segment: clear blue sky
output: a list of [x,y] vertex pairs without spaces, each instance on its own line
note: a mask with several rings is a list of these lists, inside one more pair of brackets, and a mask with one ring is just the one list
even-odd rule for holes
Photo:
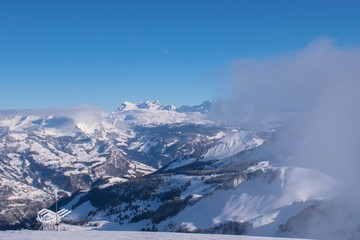
[[225,76],[227,64],[235,59],[244,58],[256,58],[301,49],[318,37],[327,36],[337,39],[339,45],[360,45],[360,1],[286,0],[282,1],[230,0],[141,0],[80,0],[0,0],[0,109],[13,109],[55,107],[64,107],[79,104],[88,103],[109,110],[113,110],[124,101],[159,100],[166,104],[197,104],[204,100],[225,94],[221,82]]

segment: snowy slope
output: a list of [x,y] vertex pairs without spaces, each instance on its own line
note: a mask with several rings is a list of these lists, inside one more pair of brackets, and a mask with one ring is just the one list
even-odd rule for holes
[[[102,186],[109,186],[116,183],[116,178],[134,178],[148,174],[176,159],[190,155],[201,155],[215,141],[212,137],[220,132],[227,133],[232,129],[222,127],[207,119],[206,115],[196,111],[186,112],[178,112],[174,106],[164,106],[157,102],[132,103],[126,102],[116,111],[108,113],[89,106],[83,106],[66,109],[49,109],[32,111],[28,110],[20,111],[0,111],[0,183],[2,187],[0,199],[0,225],[19,223],[23,216],[34,215],[39,208],[49,205],[53,202],[52,195],[56,188],[60,196],[68,195],[80,189],[89,189],[94,182],[101,181]],[[29,212],[26,208],[28,203],[35,204],[35,208]]]
[[296,240],[293,238],[283,238],[261,237],[240,236],[218,235],[179,233],[170,233],[148,232],[133,232],[123,231],[119,232],[115,231],[108,232],[102,231],[65,231],[55,232],[33,231],[9,231],[5,232],[0,232],[0,239],[5,240],[11,240],[15,239],[22,240],[48,240],[67,239],[86,240],[90,239],[95,240],[101,240],[105,239],[110,240],[178,240]]
[[[339,184],[335,179],[315,170],[286,166],[288,160],[291,156],[283,144],[288,134],[286,127],[255,132],[211,121],[207,115],[212,103],[206,102],[198,106],[177,108],[171,105],[163,106],[158,101],[137,103],[126,102],[115,111],[110,113],[89,109],[84,111],[80,109],[32,112],[0,112],[0,226],[22,222],[24,218],[34,216],[36,211],[53,203],[52,193],[56,188],[62,197],[83,190],[66,203],[65,207],[73,211],[65,220],[70,221],[109,221],[101,230],[147,230],[258,235],[265,236],[304,236],[305,226],[297,234],[298,226],[304,226],[298,219],[307,219],[309,211],[322,208],[315,207],[334,198]],[[351,229],[356,228],[356,220]]]
[[[79,189],[89,189],[94,181],[100,178],[109,177],[122,177],[131,178],[151,173],[155,169],[129,158],[117,145],[126,141],[134,135],[125,129],[117,128],[104,118],[104,120],[96,123],[87,123],[78,117],[56,116],[16,115],[0,120],[0,182],[1,188],[0,225],[19,223],[23,216],[33,215],[40,208],[47,206],[53,202],[52,195],[55,189],[60,192],[60,196],[69,195]],[[30,202],[35,208],[28,209]]]
[[[249,167],[231,171],[204,171],[200,176],[198,171],[193,173],[158,176],[154,175],[150,178],[146,178],[140,182],[129,182],[125,185],[121,184],[101,191],[95,191],[87,196],[78,207],[73,208],[73,212],[66,218],[74,220],[109,221],[112,223],[104,226],[104,230],[140,230],[145,229],[163,231],[195,231],[217,233],[237,233],[266,236],[278,236],[279,226],[309,206],[322,200],[334,198],[334,191],[338,185],[337,181],[317,171],[313,170],[294,167],[286,167],[276,168],[269,166],[268,161],[259,163],[249,163]],[[149,195],[138,196],[132,199],[133,194],[129,188],[144,192],[149,191]],[[103,200],[111,195],[113,200],[109,200],[99,204],[97,199],[100,195]],[[227,228],[235,222],[239,223],[232,230]],[[76,200],[69,205],[78,206]]]
[[201,155],[201,158],[183,158],[172,162],[163,169],[165,171],[173,170],[187,165],[191,165],[192,163],[201,161],[202,162],[212,161],[223,162],[226,164],[226,160],[231,160],[237,155],[244,152],[260,147],[265,141],[265,139],[261,138],[255,132],[238,129],[231,129],[231,131],[221,131],[212,136],[207,137],[215,142]]
[[[197,157],[185,157],[177,159],[158,171],[140,181],[130,182],[103,189],[99,192],[95,189],[86,196],[80,204],[75,201],[70,205],[75,206],[69,220],[110,221],[108,225],[104,226],[103,230],[146,230],[169,231],[186,231],[191,232],[245,234],[267,236],[293,236],[291,232],[282,233],[279,228],[292,218],[314,204],[334,198],[339,184],[336,180],[320,172],[314,170],[295,167],[273,167],[269,161],[256,161],[265,159],[273,141],[274,130],[259,133],[236,129],[228,131],[219,131],[208,137],[214,141]],[[96,196],[101,196],[102,199],[114,199],[99,203]],[[135,197],[131,197],[138,191],[144,193]],[[86,210],[83,206],[90,206],[91,212]]]
[[[175,217],[169,220],[176,223],[191,222],[196,228],[205,228],[228,221],[249,222],[253,225],[253,229],[250,233],[265,235],[274,235],[278,229],[279,224],[295,214],[297,204],[306,204],[307,201],[326,199],[334,197],[333,191],[337,184],[335,180],[325,175],[313,170],[290,167],[275,168],[272,173],[257,177],[240,185],[234,189],[228,190],[217,191],[210,196],[202,199],[194,205],[187,208]],[[267,226],[266,232],[263,232],[261,227]]]
[[205,159],[224,159],[228,157],[234,156],[236,154],[245,150],[248,150],[259,146],[263,144],[264,140],[256,135],[256,133],[249,131],[237,131],[227,135],[219,141],[216,144],[213,148],[210,148],[204,156]]
[[172,106],[162,106],[158,101],[152,102],[146,101],[148,102],[133,103],[127,102],[123,103],[121,107],[118,108],[118,111],[111,113],[111,117],[118,119],[121,119],[132,125],[145,126],[152,126],[168,124],[184,124],[188,123],[197,124],[205,124],[212,123],[205,115],[197,111],[182,112],[176,111],[176,107]]

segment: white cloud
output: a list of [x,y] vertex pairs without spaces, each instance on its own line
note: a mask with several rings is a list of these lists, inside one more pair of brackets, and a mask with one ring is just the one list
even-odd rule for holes
[[[334,41],[327,39],[322,39],[314,42],[304,49],[296,52],[262,59],[241,59],[231,64],[231,77],[227,83],[231,86],[232,91],[229,98],[221,101],[215,109],[214,117],[244,127],[256,129],[270,127],[263,123],[269,121],[281,121],[290,127],[287,133],[291,134],[273,145],[268,156],[280,158],[287,154],[287,164],[317,169],[343,182],[343,188],[339,190],[341,206],[348,206],[348,212],[353,214],[359,212],[360,191],[356,184],[360,182],[360,47],[339,48]],[[334,229],[334,222],[329,221],[325,223],[320,223],[314,227],[317,231],[329,234],[347,227],[345,222],[337,221]],[[328,214],[334,214],[333,219],[355,219],[341,214],[343,209],[339,208],[339,216],[336,210]],[[352,221],[352,225],[357,223]]]
[[360,47],[339,48],[332,39],[321,39],[312,43],[306,48],[296,52],[260,59],[242,59],[235,61],[231,64],[231,76],[228,82],[231,86],[232,91],[229,98],[220,102],[215,110],[216,116],[222,120],[249,128],[263,128],[266,121],[287,121],[291,120],[298,132],[291,147],[295,149],[299,165],[314,167],[340,179],[350,178],[360,180],[357,173],[360,168],[360,145],[360,104]]

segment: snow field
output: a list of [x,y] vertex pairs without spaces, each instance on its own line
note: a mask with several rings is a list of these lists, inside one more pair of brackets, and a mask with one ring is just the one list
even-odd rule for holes
[[20,240],[52,240],[65,239],[70,240],[74,239],[79,240],[101,240],[105,239],[110,240],[296,240],[293,238],[283,238],[263,237],[241,236],[230,235],[200,234],[176,233],[150,232],[139,232],[117,231],[57,231],[59,232],[51,231],[4,231],[0,233],[0,240],[11,240],[15,239]]

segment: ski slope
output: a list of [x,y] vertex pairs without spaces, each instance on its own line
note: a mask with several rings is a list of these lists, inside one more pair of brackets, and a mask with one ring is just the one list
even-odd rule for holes
[[52,240],[65,239],[70,240],[74,239],[79,240],[101,240],[105,239],[110,240],[180,240],[294,240],[294,238],[283,238],[261,237],[226,235],[204,234],[175,233],[153,232],[138,232],[116,231],[44,231],[31,231],[26,230],[22,231],[6,231],[0,232],[0,240],[11,240],[15,239],[20,240]]

